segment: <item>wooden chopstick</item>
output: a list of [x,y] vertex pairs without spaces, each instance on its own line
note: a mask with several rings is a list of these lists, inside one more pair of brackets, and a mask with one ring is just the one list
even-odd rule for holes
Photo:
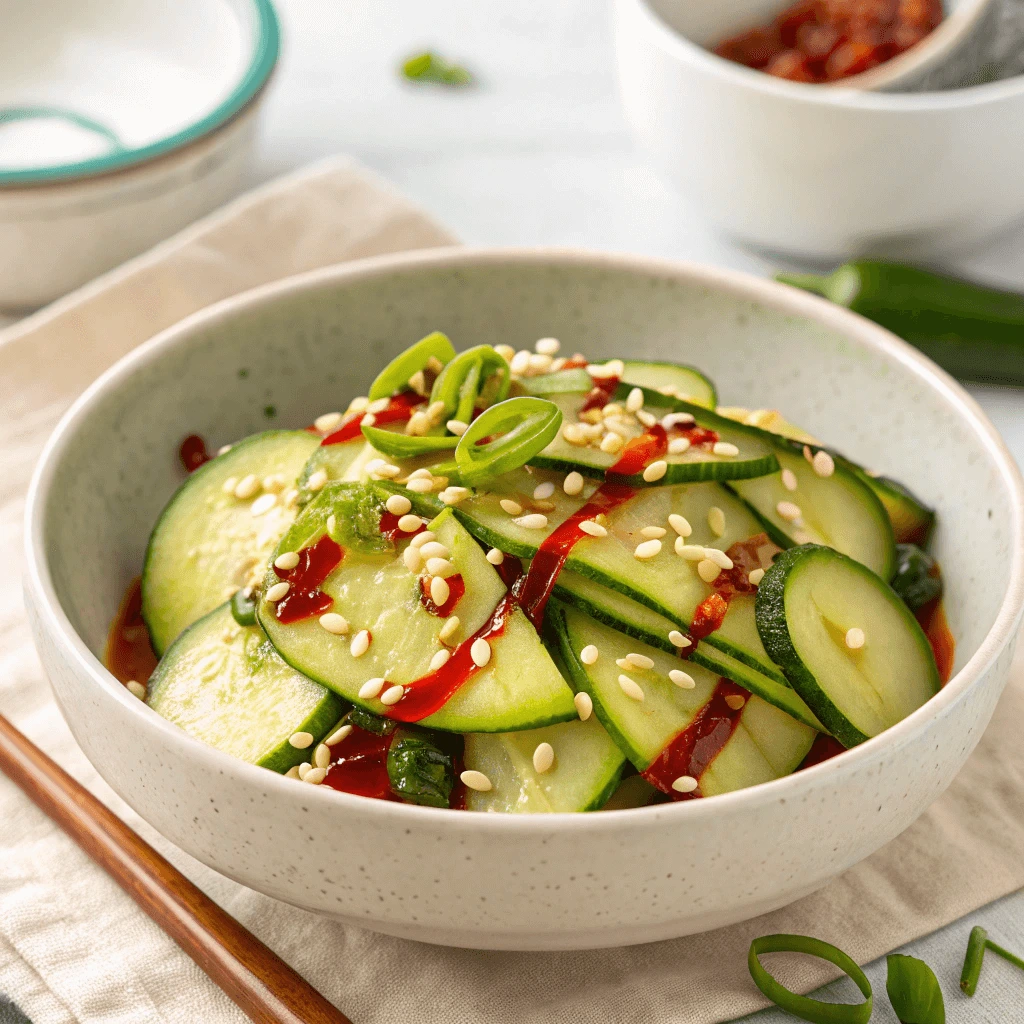
[[0,770],[12,780],[133,898],[136,902],[256,1024],[351,1024],[353,1023],[265,945],[215,903],[0,714]]

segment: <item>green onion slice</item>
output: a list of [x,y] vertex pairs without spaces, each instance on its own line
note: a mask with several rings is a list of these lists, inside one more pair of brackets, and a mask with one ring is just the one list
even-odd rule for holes
[[414,436],[364,425],[361,429],[365,438],[377,451],[398,459],[412,458],[422,455],[437,452],[454,451],[459,440],[457,436]]
[[443,333],[434,331],[401,353],[384,368],[372,384],[368,396],[371,401],[381,398],[388,398],[407,387],[409,379],[417,372],[425,368],[432,357],[436,358],[443,364],[449,363],[455,356],[455,351],[449,339]]
[[552,402],[532,397],[517,397],[493,405],[477,418],[459,440],[454,454],[463,485],[474,486],[484,479],[509,472],[525,464],[548,445],[558,433],[562,418],[561,410]]
[[[748,967],[755,984],[766,997],[786,1011],[813,1024],[867,1024],[871,1016],[873,1005],[872,989],[869,980],[857,964],[846,954],[833,945],[812,937],[787,934],[773,934],[760,937],[752,942],[748,955]],[[823,959],[837,966],[855,982],[866,1000],[862,1003],[856,1004],[827,1003],[794,993],[784,987],[767,972],[758,959],[759,955],[773,952],[790,952],[803,953]]]
[[243,590],[239,588],[230,599],[230,609],[233,619],[241,626],[254,626],[256,622],[256,602],[252,596],[247,596]]
[[498,403],[507,398],[511,382],[509,365],[501,355],[488,345],[479,345],[463,352],[448,362],[435,381],[430,399],[431,403],[443,400],[446,414],[467,423],[472,419],[476,402],[490,376],[497,374],[499,383],[492,402]]
[[527,394],[540,395],[563,393],[588,393],[594,386],[594,382],[587,370],[580,368],[571,368],[531,378],[527,377],[521,380],[520,385]]
[[1009,962],[1024,970],[1024,960],[988,939],[987,931],[982,926],[976,926],[971,931],[959,986],[967,996],[972,997],[975,993],[982,967],[985,950],[989,949]]

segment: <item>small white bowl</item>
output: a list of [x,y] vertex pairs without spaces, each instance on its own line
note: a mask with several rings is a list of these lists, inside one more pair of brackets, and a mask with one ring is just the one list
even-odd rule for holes
[[58,0],[43,4],[16,4],[6,14],[0,41],[0,308],[11,310],[37,307],[156,243],[225,201],[237,188],[253,146],[256,108],[278,55],[278,25],[269,0],[109,0],[85,5],[77,0]]
[[[562,949],[639,943],[709,929],[768,912],[816,889],[900,833],[943,791],[977,743],[1005,683],[1024,606],[1024,482],[990,423],[962,389],[915,350],[872,323],[798,290],[732,272],[641,258],[569,252],[450,249],[351,263],[264,287],[204,310],[134,351],[96,382],[63,419],[41,458],[28,499],[26,601],[39,652],[75,738],[106,781],[155,828],[205,864],[270,896],[356,924],[423,941],[485,948]],[[412,340],[437,327],[461,346],[504,342],[520,348],[550,334],[598,359],[622,354],[696,362],[716,379],[724,401],[746,405],[778,404],[795,420],[851,454],[894,474],[939,507],[936,549],[947,580],[947,612],[957,643],[956,676],[928,704],[887,732],[821,765],[765,785],[705,800],[580,815],[473,814],[372,800],[300,784],[206,747],[151,711],[113,678],[98,659],[124,587],[139,571],[151,525],[181,477],[175,449],[182,436],[196,430],[214,447],[266,426],[264,406],[276,405],[278,424],[296,426],[366,390],[378,368]]]
[[[920,93],[870,92],[839,83],[827,86],[790,82],[721,59],[700,44],[715,42],[719,15],[709,14],[717,5],[681,5],[670,0],[615,0],[615,35],[620,88],[626,116],[646,153],[696,213],[742,242],[808,259],[834,262],[862,255],[926,261],[974,246],[1024,215],[1024,134],[1012,128],[1024,119],[1024,77],[948,91]],[[676,28],[682,13],[699,7],[703,14],[687,28],[693,38]],[[978,31],[989,24],[993,9],[972,8]],[[926,75],[935,71],[924,66],[910,70]]]

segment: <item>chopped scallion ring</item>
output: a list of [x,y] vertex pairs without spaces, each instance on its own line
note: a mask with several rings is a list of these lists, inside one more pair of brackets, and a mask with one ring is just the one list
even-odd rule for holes
[[432,404],[438,401],[444,402],[447,417],[469,423],[472,418],[478,397],[484,392],[489,378],[496,375],[498,380],[491,404],[496,404],[507,398],[511,382],[509,365],[495,349],[488,345],[479,345],[462,352],[446,365],[435,381],[430,398]]
[[459,438],[455,436],[414,436],[364,425],[361,429],[364,436],[376,451],[394,458],[403,459],[436,452],[453,451],[458,443]]
[[462,483],[472,487],[484,479],[509,472],[523,465],[550,443],[557,434],[562,420],[562,413],[554,403],[535,397],[517,397],[491,406],[477,418],[459,440],[454,456]]
[[423,370],[428,364],[431,358],[435,358],[443,364],[447,364],[455,358],[456,353],[449,339],[443,333],[434,331],[393,359],[375,379],[369,391],[368,397],[370,401],[382,398],[389,398],[406,387],[410,378],[418,371]]

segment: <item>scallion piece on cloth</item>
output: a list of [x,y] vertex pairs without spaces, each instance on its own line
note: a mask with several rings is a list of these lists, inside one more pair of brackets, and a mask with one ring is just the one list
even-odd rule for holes
[[945,1024],[946,1019],[942,992],[934,973],[924,961],[910,956],[895,954],[887,956],[887,993],[893,1009],[901,1024]]
[[[872,1014],[873,998],[870,982],[859,966],[845,953],[829,943],[812,937],[788,934],[773,934],[760,937],[752,942],[748,955],[748,968],[755,983],[762,993],[775,1004],[797,1017],[815,1024],[867,1024]],[[794,993],[787,989],[767,972],[758,959],[762,953],[787,952],[802,953],[823,959],[837,966],[854,981],[865,998],[864,1002],[856,1004],[827,1003]]]
[[402,65],[402,75],[410,81],[427,82],[449,86],[464,86],[472,84],[473,77],[469,70],[460,64],[448,61],[434,53],[426,52],[406,59]]
[[1024,970],[1024,960],[988,939],[987,931],[982,926],[976,926],[971,930],[960,982],[960,989],[971,998],[975,993],[982,967],[985,950],[989,949],[1009,962]]

